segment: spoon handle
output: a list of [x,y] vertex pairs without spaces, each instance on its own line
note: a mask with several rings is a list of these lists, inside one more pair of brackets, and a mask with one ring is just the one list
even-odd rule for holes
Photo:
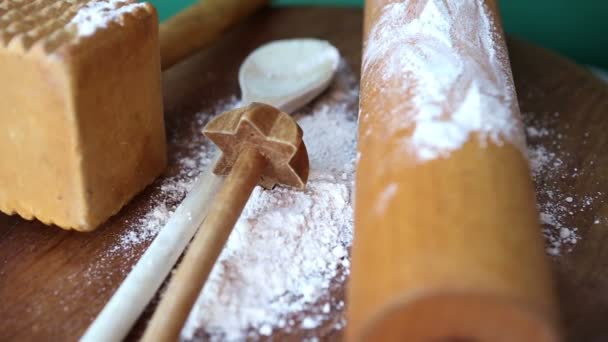
[[166,341],[177,341],[183,326],[212,269],[250,196],[262,173],[267,164],[267,160],[260,154],[252,149],[241,155],[213,201],[206,217],[185,254],[162,299],[154,314],[142,339],[143,342]]
[[208,169],[202,172],[185,198],[159,233],[95,320],[80,339],[81,342],[111,341],[119,341],[125,338],[136,321],[154,296],[205,218],[212,203],[212,199],[223,183],[223,178],[215,175]]

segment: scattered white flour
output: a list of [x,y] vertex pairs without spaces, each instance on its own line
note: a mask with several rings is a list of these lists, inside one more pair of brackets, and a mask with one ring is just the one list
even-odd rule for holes
[[391,183],[379,194],[375,209],[375,212],[379,215],[384,215],[386,208],[391,200],[396,194],[398,189],[398,185],[394,183]]
[[[383,100],[362,98],[362,102],[371,102],[377,108],[365,107],[369,112],[361,112],[361,119],[364,123],[371,113],[385,122],[379,127],[369,126],[362,139],[371,134],[376,137],[399,136],[404,142],[395,153],[403,154],[403,149],[416,160],[422,162],[446,156],[462,147],[470,138],[473,133],[477,133],[482,144],[492,142],[499,145],[507,141],[525,150],[524,138],[521,134],[519,125],[513,114],[519,111],[506,51],[496,43],[498,34],[483,0],[453,1],[428,0],[423,2],[405,1],[392,3],[383,7],[379,18],[369,33],[364,50],[361,87],[375,89],[383,94],[394,92],[398,94],[382,97],[391,100],[403,97],[402,103],[385,104]],[[394,108],[388,113],[382,108]],[[381,74],[382,79],[372,76]]]
[[[157,206],[152,208],[150,212],[146,213],[144,217],[139,221],[140,225],[139,226],[135,225],[129,230],[124,232],[120,239],[120,245],[116,245],[114,251],[121,249],[125,250],[128,246],[132,246],[140,243],[144,241],[152,240],[158,232],[158,230],[169,218],[173,211],[168,209],[165,203],[161,201]],[[180,189],[169,194],[177,196],[182,194],[185,190]]]
[[[529,145],[528,152],[533,179],[535,183],[540,217],[546,242],[546,253],[552,256],[558,256],[565,252],[571,251],[575,244],[580,240],[579,229],[574,224],[576,215],[585,213],[602,194],[598,192],[575,196],[574,194],[563,190],[569,180],[576,179],[582,175],[577,168],[569,166],[567,162],[572,156],[563,150],[561,145],[562,135],[549,128],[552,122],[545,120],[538,122],[529,121],[526,129]],[[559,113],[555,113],[552,119],[559,119]],[[534,114],[526,116],[532,118]]]
[[269,191],[256,188],[248,202],[186,324],[183,334],[187,340],[202,332],[205,339],[216,340],[242,340],[270,335],[277,329],[285,331],[317,328],[331,319],[338,320],[332,323],[334,329],[341,329],[343,304],[335,303],[329,295],[331,282],[344,283],[350,266],[348,252],[352,240],[353,212],[352,198],[356,135],[357,91],[353,80],[347,80],[342,76],[314,107],[296,116],[304,132],[304,138],[310,158],[311,172],[306,191],[300,191],[279,187]]
[[191,187],[202,170],[211,163],[213,158],[210,143],[206,141],[200,132],[210,117],[237,106],[239,102],[234,96],[225,101],[221,102],[210,112],[202,112],[197,114],[191,128],[194,133],[185,137],[175,136],[168,145],[186,147],[181,151],[168,153],[176,165],[173,173],[160,179],[160,183],[153,187],[154,191],[151,196],[150,205],[142,212],[136,213],[134,219],[127,220],[131,228],[121,233],[118,243],[111,248],[111,253],[119,251],[125,252],[143,243],[151,241],[165,224]]
[[81,7],[69,23],[75,25],[79,36],[88,36],[94,34],[98,29],[105,28],[111,22],[117,22],[120,17],[126,13],[132,13],[135,9],[144,7],[146,4],[124,0],[94,0]]

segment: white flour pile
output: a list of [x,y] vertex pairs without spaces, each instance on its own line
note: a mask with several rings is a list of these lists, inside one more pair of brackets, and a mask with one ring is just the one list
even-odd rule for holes
[[132,3],[126,0],[106,0],[102,1],[96,0],[88,3],[80,8],[69,24],[75,25],[79,36],[88,36],[93,34],[99,29],[107,27],[110,22],[116,22],[121,15],[132,12],[136,9],[144,7],[145,4],[136,2]]
[[[472,133],[478,133],[483,145],[488,141],[500,144],[505,140],[523,148],[524,144],[517,122],[511,114],[518,109],[506,52],[494,42],[498,35],[483,0],[449,1],[430,0],[421,2],[403,1],[389,4],[382,8],[380,17],[371,29],[364,49],[363,62],[362,87],[377,88],[383,93],[411,94],[400,104],[387,105],[377,100],[378,108],[366,108],[375,113],[382,113],[382,108],[394,108],[393,112],[385,114],[384,119],[391,122],[380,126],[387,132],[377,132],[372,126],[366,134],[378,136],[402,136],[405,152],[421,162],[443,157],[462,147]],[[376,77],[372,84],[368,77],[379,74],[383,76],[381,81]],[[368,114],[361,111],[361,120],[366,120]],[[403,154],[403,149],[394,153]]]
[[[328,296],[331,281],[344,282],[349,270],[348,249],[351,245],[353,220],[352,191],[355,153],[357,92],[353,82],[341,76],[331,90],[321,98],[311,110],[297,116],[309,154],[311,172],[306,191],[299,191],[280,187],[267,191],[256,188],[227,243],[182,333],[186,339],[191,339],[197,331],[205,331],[211,340],[241,340],[270,335],[274,330],[309,329],[316,328],[343,310],[343,303],[334,304]],[[340,328],[343,323],[339,321],[335,328]]]

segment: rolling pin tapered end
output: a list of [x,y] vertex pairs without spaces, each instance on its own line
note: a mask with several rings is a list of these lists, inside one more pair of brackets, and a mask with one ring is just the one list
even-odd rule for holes
[[546,319],[547,313],[538,312],[524,302],[488,294],[470,293],[443,293],[438,291],[414,298],[404,298],[400,301],[396,301],[377,313],[367,326],[360,327],[360,340],[377,341],[401,341],[406,336],[408,342],[507,342],[511,341],[530,342],[558,342],[559,338],[556,333],[557,329]]

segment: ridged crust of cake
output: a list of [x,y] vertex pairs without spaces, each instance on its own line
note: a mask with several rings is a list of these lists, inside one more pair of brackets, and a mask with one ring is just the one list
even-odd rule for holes
[[77,44],[82,40],[94,37],[98,32],[125,25],[127,17],[136,17],[150,15],[154,10],[149,3],[138,3],[134,0],[0,0],[0,49],[4,48],[12,51],[24,53],[35,50],[40,51],[44,54],[51,54],[63,46]]
[[158,19],[155,9],[150,4],[116,0],[93,1],[75,0],[0,0],[0,101],[0,126],[3,130],[0,134],[0,211],[68,229],[88,231],[96,228],[157,177],[166,165],[165,137],[160,86],[160,63],[158,39]]

